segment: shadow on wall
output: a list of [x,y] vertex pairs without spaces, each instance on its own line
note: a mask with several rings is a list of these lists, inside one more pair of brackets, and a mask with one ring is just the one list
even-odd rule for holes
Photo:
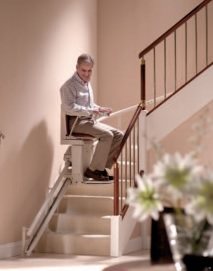
[[53,156],[53,145],[47,131],[46,123],[43,121],[32,130],[25,142],[21,151],[21,155],[23,155],[23,161],[27,162],[27,168],[25,165],[23,168],[24,177],[23,186],[23,195],[25,195],[25,199],[23,202],[23,207],[25,202],[29,202],[30,207],[27,217],[25,215],[25,220],[28,216],[30,218],[33,209],[36,212],[45,199],[50,180],[52,166]]
[[[9,161],[6,160],[2,168],[4,171],[4,178],[5,182],[1,183],[0,196],[0,213],[3,214],[2,221],[0,228],[0,243],[16,242],[21,240],[21,231],[23,226],[29,227],[42,204],[45,198],[50,180],[53,157],[53,146],[52,141],[48,134],[46,123],[43,121],[32,129],[20,151],[14,149],[12,154],[7,156]],[[3,207],[7,205],[7,210]]]

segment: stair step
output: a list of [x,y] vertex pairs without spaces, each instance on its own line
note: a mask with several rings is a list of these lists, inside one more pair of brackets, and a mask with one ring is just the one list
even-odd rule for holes
[[85,233],[90,234],[110,234],[110,230],[111,216],[101,216],[79,215],[61,214],[55,213],[57,214],[54,214],[49,224],[49,229],[55,233],[72,233],[81,234]]
[[113,198],[111,197],[93,196],[89,196],[69,195],[65,195],[61,201],[58,208],[57,212],[60,213],[79,214],[89,214],[102,216],[103,215],[113,215]]
[[81,255],[89,255],[106,256],[110,256],[110,235],[101,235],[87,234],[81,235],[62,233],[53,234],[51,233],[44,233],[39,241],[37,246],[34,252],[49,253],[59,253]]
[[[90,184],[79,183],[75,184],[71,184],[68,188],[66,192],[66,195],[72,195],[91,196],[95,196],[112,197],[114,193],[114,184]],[[124,181],[122,181],[122,184],[120,182],[120,188],[122,185],[123,194],[124,197],[126,193],[125,186],[126,188],[130,187],[130,182],[131,181],[127,180],[126,185]],[[124,175],[124,170],[123,173]]]
[[66,194],[73,195],[86,195],[91,196],[89,195],[98,196],[112,196],[113,194],[114,185],[113,183],[109,184],[92,184],[78,183],[76,184],[71,184],[68,188]]

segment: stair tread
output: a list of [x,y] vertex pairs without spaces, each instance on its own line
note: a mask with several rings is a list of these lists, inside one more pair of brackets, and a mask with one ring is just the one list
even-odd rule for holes
[[63,235],[77,237],[97,237],[95,238],[100,237],[98,238],[103,237],[110,237],[110,235],[108,234],[102,234],[96,233],[98,234],[92,233],[83,233],[83,232],[81,233],[77,232],[79,233],[73,232],[68,232],[62,231],[64,232],[56,231],[58,232],[47,231],[49,232],[44,232],[44,235],[52,236],[57,235]]
[[89,195],[71,195],[67,194],[62,197],[64,198],[68,198],[66,199],[73,198],[77,198],[81,197],[79,198],[84,198],[89,199],[87,198],[96,199],[113,199],[113,196],[105,196]]
[[87,217],[85,218],[96,218],[105,219],[109,219],[113,216],[111,215],[104,215],[94,214],[90,214],[74,213],[75,214],[69,213],[63,213],[57,212],[52,216],[67,216],[73,218],[83,217],[83,218]]

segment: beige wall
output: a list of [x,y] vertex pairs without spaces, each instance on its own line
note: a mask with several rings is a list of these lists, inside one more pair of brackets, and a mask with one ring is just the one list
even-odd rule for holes
[[55,180],[63,163],[64,147],[59,145],[60,127],[60,104],[59,87],[74,72],[76,57],[84,51],[90,53],[97,59],[92,82],[99,104],[111,106],[114,111],[140,102],[139,87],[139,66],[138,53],[194,7],[202,0],[148,0],[24,0],[0,0],[0,129],[6,136],[0,147],[0,245],[21,240],[21,226],[29,226],[45,197],[46,190]]
[[[86,52],[90,53],[96,57],[97,45],[97,0],[0,0],[0,113],[0,129],[6,136],[0,147],[0,244],[21,241],[21,226],[29,226],[44,199],[47,189],[56,179],[63,161],[64,147],[60,146],[60,121],[60,102],[59,89],[61,85],[73,72],[75,68],[76,58],[80,53]],[[94,71],[93,85],[96,90],[96,70]]]
[[[161,154],[166,152],[173,153],[178,152],[182,154],[196,150],[197,154],[196,157],[201,164],[209,167],[213,168],[212,142],[213,134],[213,101],[210,102],[198,112],[191,117],[191,118],[183,123],[163,139],[160,143],[162,153]],[[148,171],[153,171],[153,165],[159,158],[159,153],[156,149],[152,148],[148,153],[147,157]]]

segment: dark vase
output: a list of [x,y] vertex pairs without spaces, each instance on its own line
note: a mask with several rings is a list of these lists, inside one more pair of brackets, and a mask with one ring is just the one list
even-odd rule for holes
[[213,270],[213,258],[211,257],[207,257],[196,255],[186,255],[183,257],[183,261],[186,267],[186,270],[189,271],[208,271]]
[[165,213],[174,213],[174,212],[173,208],[165,207],[163,211],[160,214],[159,219],[158,221],[152,220],[151,225],[151,249],[150,253],[151,253],[150,257],[153,264],[166,263],[173,263],[173,260],[167,235],[163,217]]
[[212,270],[213,265],[212,250],[212,238],[213,226],[205,219],[199,222],[198,222],[191,216],[187,215],[182,212],[182,214],[176,213],[164,214],[164,218],[165,226],[168,238],[171,245],[171,250],[174,263],[177,271],[203,271]]

